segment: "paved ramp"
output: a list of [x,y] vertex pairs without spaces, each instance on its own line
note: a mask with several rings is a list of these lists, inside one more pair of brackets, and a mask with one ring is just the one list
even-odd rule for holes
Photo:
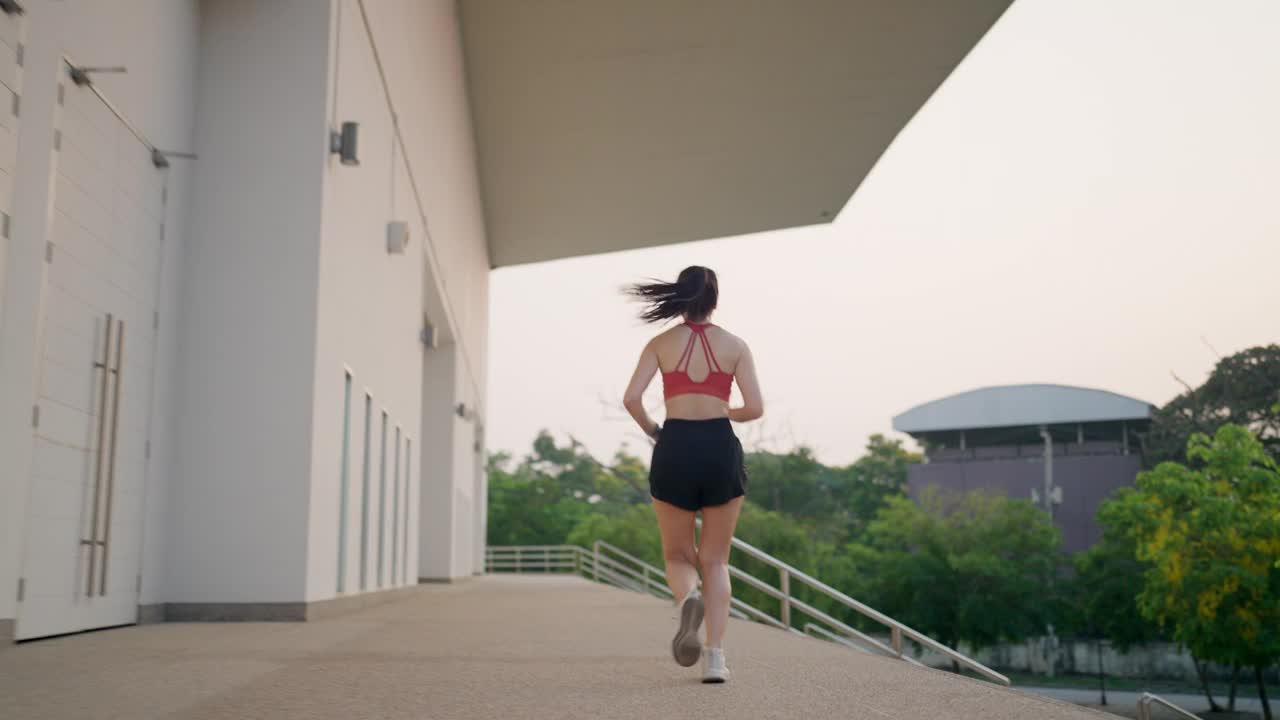
[[0,650],[0,716],[24,720],[114,718],[322,720],[389,719],[732,718],[981,718],[985,720],[1103,719],[1113,717],[1045,698],[857,652],[742,621],[732,620],[725,643],[734,681],[724,686],[702,686],[697,670],[677,667],[669,658],[668,643],[674,624],[672,608],[660,600],[587,582],[574,576],[489,576],[449,586],[425,586],[412,596],[339,618],[296,624],[166,624],[114,630],[37,642]]

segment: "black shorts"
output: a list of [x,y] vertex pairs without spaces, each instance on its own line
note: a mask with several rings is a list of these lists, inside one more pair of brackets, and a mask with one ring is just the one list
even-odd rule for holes
[[650,492],[654,498],[690,511],[721,505],[745,494],[747,482],[743,449],[726,417],[707,420],[668,419],[662,428],[653,453],[649,478]]

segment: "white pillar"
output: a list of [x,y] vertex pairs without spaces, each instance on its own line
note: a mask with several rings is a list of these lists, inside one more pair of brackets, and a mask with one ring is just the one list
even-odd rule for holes
[[487,453],[484,426],[479,423],[476,432],[474,507],[473,575],[483,574],[485,570],[485,557],[487,542],[487,475],[486,471]]
[[460,376],[465,361],[457,343],[449,343],[425,352],[423,366],[422,438],[420,444],[419,475],[421,479],[419,526],[419,578],[427,580],[449,580],[459,574],[454,561],[454,551],[458,514],[455,509],[457,502],[457,469],[461,455],[458,445],[469,432],[464,433],[466,422],[457,412],[460,394]]
[[306,599],[311,458],[322,201],[326,156],[331,15],[329,2],[280,1],[202,3],[195,148],[200,160],[192,164],[194,195],[182,283],[181,359],[176,382],[180,418],[166,529],[166,603],[253,603],[298,602]]

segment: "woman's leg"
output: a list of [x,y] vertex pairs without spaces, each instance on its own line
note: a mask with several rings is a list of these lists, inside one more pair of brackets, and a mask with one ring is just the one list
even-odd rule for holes
[[653,503],[657,516],[661,535],[667,582],[674,595],[677,604],[691,591],[697,587],[698,578],[697,571],[698,556],[695,546],[695,513],[678,507],[654,498]]
[[730,609],[731,591],[728,564],[731,543],[744,498],[738,497],[725,504],[702,509],[703,524],[698,553],[703,583],[703,596],[706,609],[706,646],[710,648],[720,648]]

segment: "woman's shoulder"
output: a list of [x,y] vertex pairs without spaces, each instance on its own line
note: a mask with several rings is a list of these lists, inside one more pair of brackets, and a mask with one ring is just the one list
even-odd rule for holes
[[[670,327],[653,336],[648,343],[648,347],[655,347],[674,342],[685,342],[690,331],[687,325],[681,323]],[[726,345],[746,349],[747,345],[746,341],[739,336],[719,325],[710,325],[707,335],[722,342]]]
[[712,328],[719,332],[727,343],[745,349],[747,345],[746,341],[736,334],[720,326],[716,325]]

